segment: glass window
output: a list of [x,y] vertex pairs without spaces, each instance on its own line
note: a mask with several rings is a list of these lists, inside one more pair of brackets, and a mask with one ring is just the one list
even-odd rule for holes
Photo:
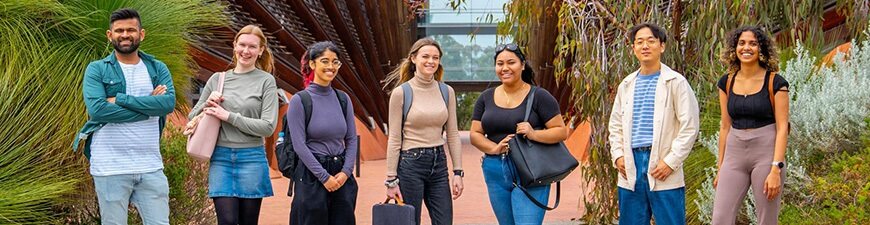
[[[420,20],[419,27],[423,30],[422,35],[431,37],[440,43],[444,52],[441,62],[445,69],[445,80],[452,81],[497,81],[494,70],[493,56],[497,38],[496,31],[497,22],[504,18],[502,7],[509,0],[467,0],[463,8],[456,13],[448,4],[450,0],[430,0],[424,20]],[[487,23],[486,18],[490,13],[493,18],[492,23]],[[470,34],[474,33],[473,38]]]

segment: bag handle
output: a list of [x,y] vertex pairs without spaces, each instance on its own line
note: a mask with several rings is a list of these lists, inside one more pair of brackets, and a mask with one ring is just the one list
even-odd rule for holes
[[524,122],[528,122],[529,117],[531,112],[532,106],[534,102],[535,92],[537,87],[536,86],[532,86],[528,94],[528,102],[526,103],[526,107],[524,119]]
[[217,90],[219,93],[223,94],[223,90],[226,76],[226,72],[220,72],[219,75],[219,79],[218,83]]
[[385,200],[383,204],[390,204],[390,200],[394,200],[395,204],[402,206],[405,205],[403,201],[400,197],[397,196],[396,198],[389,198],[389,197]]
[[557,208],[560,202],[560,196],[561,192],[560,191],[561,181],[557,182],[556,183],[556,192],[557,190],[555,205],[552,207],[548,207],[547,205],[540,202],[529,193],[526,188],[514,182],[514,186],[522,191],[532,202],[533,203],[539,207],[549,211],[553,210]]

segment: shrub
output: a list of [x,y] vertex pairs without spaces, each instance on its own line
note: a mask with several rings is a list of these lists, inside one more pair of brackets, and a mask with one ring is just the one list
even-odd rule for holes
[[[870,224],[870,177],[866,177],[870,172],[870,133],[870,129],[864,132],[863,148],[854,154],[846,153],[838,156],[830,164],[830,170],[824,175],[814,178],[808,191],[812,197],[806,204],[785,207],[780,221],[785,224]],[[865,124],[870,125],[870,117]],[[814,218],[809,221],[805,218]]]
[[166,127],[161,145],[161,151],[164,161],[164,172],[168,180],[170,187],[170,224],[212,224],[216,223],[214,214],[212,204],[207,196],[208,178],[208,164],[194,160],[187,155],[186,148],[187,137],[181,133],[181,127],[169,126]]
[[858,134],[867,127],[862,121],[870,112],[870,89],[867,88],[870,83],[870,42],[864,40],[859,47],[855,41],[849,53],[849,60],[843,60],[843,54],[836,57],[833,67],[819,67],[815,65],[816,61],[802,46],[798,45],[795,49],[796,57],[788,61],[785,69],[781,73],[791,84],[791,111],[792,130],[789,140],[789,149],[807,154],[812,159],[805,165],[825,165],[817,162],[827,156],[834,156],[843,151],[852,152],[856,151],[860,142]]
[[456,108],[457,112],[456,112],[458,120],[458,128],[460,131],[465,130],[469,130],[470,128],[475,104],[480,95],[480,92],[465,92],[461,93],[456,93],[457,99],[457,104]]

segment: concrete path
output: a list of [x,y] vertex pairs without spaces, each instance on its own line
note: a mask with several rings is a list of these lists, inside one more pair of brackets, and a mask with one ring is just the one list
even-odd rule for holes
[[[481,156],[484,155],[468,142],[468,132],[461,132],[463,147],[463,166],[467,174],[464,179],[465,189],[463,194],[459,199],[454,201],[454,224],[460,225],[464,224],[469,225],[498,224],[490,204],[481,169]],[[385,177],[386,163],[384,159],[377,161],[363,161],[361,167],[361,177],[356,178],[360,186],[356,212],[357,224],[364,225],[371,225],[371,206],[385,200],[385,188],[383,184]],[[562,182],[562,193],[560,206],[555,210],[547,212],[544,224],[581,224],[574,218],[579,218],[585,211],[584,205],[580,203],[581,187],[581,174],[576,170]],[[275,196],[264,199],[260,217],[260,224],[275,225],[288,224],[291,198],[286,196],[288,184],[287,178],[272,179]],[[424,207],[422,216],[423,220],[422,224],[432,224]],[[555,185],[552,190],[549,205],[552,205],[555,198]]]

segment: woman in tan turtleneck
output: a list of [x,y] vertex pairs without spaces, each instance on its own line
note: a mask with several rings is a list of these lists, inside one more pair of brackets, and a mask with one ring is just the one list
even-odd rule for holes
[[[417,41],[412,47],[407,59],[387,76],[386,83],[394,88],[391,93],[389,109],[389,136],[387,150],[387,178],[385,182],[388,198],[398,198],[415,207],[416,224],[420,224],[422,202],[425,201],[433,225],[452,224],[452,211],[451,188],[445,151],[449,151],[452,162],[453,174],[452,199],[456,199],[462,194],[463,186],[462,178],[464,174],[461,165],[461,146],[458,134],[455,93],[452,88],[442,83],[443,67],[439,64],[442,52],[439,44],[430,38],[424,38]],[[410,97],[410,107],[405,106],[406,97]],[[442,136],[446,131],[446,141]],[[411,93],[404,93],[410,89]]]

